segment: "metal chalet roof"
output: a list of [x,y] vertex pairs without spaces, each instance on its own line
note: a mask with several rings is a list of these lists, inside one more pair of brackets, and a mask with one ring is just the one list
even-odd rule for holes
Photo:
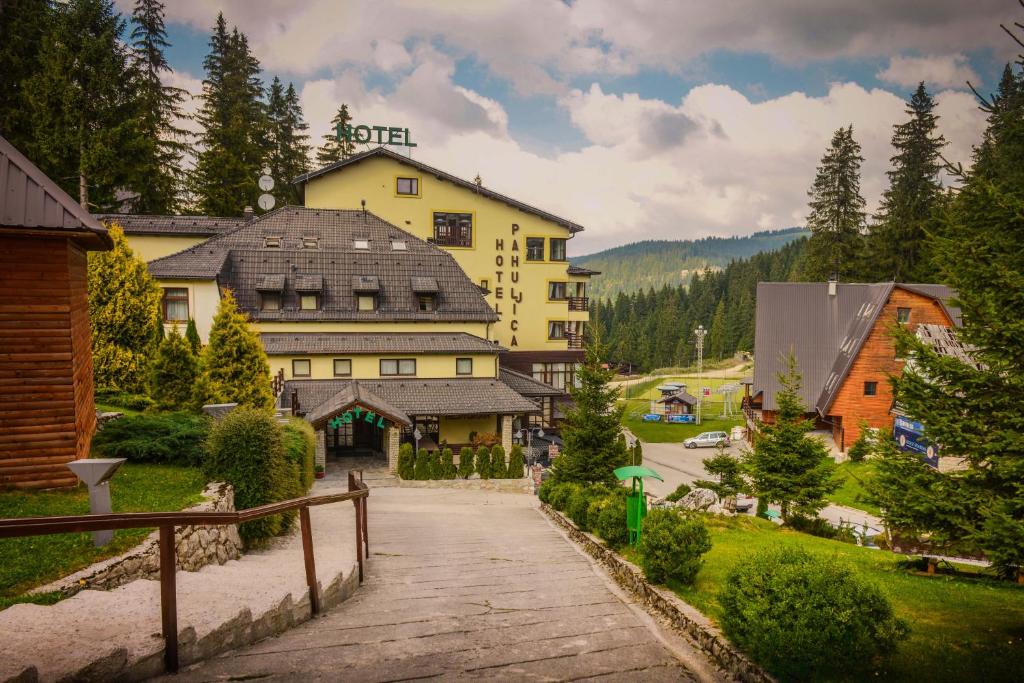
[[684,390],[680,390],[657,400],[657,403],[663,403],[678,402],[693,406],[698,403],[698,399]]
[[587,276],[600,275],[602,271],[597,271],[580,266],[569,264],[567,271],[568,275]]
[[109,250],[113,245],[106,228],[4,138],[0,135],[0,232],[34,230],[58,233],[81,243],[85,248],[93,250]]
[[315,178],[356,164],[368,158],[383,157],[414,168],[425,174],[429,174],[440,180],[446,181],[517,209],[526,213],[534,215],[562,226],[574,233],[582,231],[584,228],[578,224],[486,188],[473,182],[462,179],[418,161],[396,153],[384,147],[377,147],[351,156],[321,168],[299,176],[292,181],[295,185],[302,185]]
[[234,229],[253,219],[250,217],[216,217],[201,215],[166,215],[120,214],[95,214],[96,218],[108,225],[115,224],[119,225],[127,235],[157,235],[211,237]]
[[265,351],[271,355],[318,354],[365,354],[384,353],[449,354],[457,353],[496,354],[506,349],[493,342],[467,333],[400,333],[324,332],[290,333],[264,333],[260,335]]
[[[216,280],[219,285],[233,290],[241,308],[258,321],[496,321],[498,317],[480,291],[448,253],[367,212],[359,210],[319,209],[287,206],[264,215],[188,249],[150,262],[148,268],[157,279],[181,279]],[[423,276],[431,278],[437,289],[435,310],[421,312],[415,290]],[[377,298],[376,311],[357,311],[358,287],[353,282],[371,282]],[[258,290],[266,288],[271,281],[275,291],[282,291],[280,311],[260,310]],[[322,283],[318,310],[299,310],[300,293],[313,282]],[[392,249],[392,240],[403,241],[405,249]]]
[[753,393],[762,393],[762,407],[767,410],[777,410],[775,397],[781,386],[778,380],[783,358],[792,350],[802,377],[800,397],[805,406],[826,414],[852,364],[894,288],[902,288],[939,301],[955,324],[960,324],[960,311],[948,303],[955,295],[947,286],[891,283],[838,283],[835,297],[828,294],[828,283],[785,283],[758,282],[755,336],[755,359]]
[[562,390],[535,379],[527,374],[516,371],[506,367],[502,367],[498,370],[501,381],[507,384],[513,389],[524,396],[533,398],[549,396],[562,396],[565,392]]

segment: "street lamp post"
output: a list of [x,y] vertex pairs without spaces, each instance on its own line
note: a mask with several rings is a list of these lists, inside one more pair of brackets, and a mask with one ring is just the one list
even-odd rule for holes
[[697,420],[697,424],[701,425],[703,392],[702,379],[702,368],[704,341],[707,331],[700,324],[695,331],[695,335],[697,340],[696,345],[698,357],[698,387]]

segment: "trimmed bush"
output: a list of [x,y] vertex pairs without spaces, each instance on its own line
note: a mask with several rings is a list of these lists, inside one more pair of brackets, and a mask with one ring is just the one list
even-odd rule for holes
[[495,445],[491,450],[491,468],[490,472],[491,478],[499,479],[503,479],[507,477],[507,465],[505,457],[505,449],[500,445]]
[[297,418],[289,418],[287,424],[283,425],[282,434],[284,453],[286,459],[298,467],[298,481],[302,495],[310,490],[313,484],[315,475],[315,437],[313,427],[304,420]]
[[478,448],[476,455],[476,469],[481,479],[489,479],[491,475],[491,458],[489,449],[484,446]]
[[711,549],[710,535],[702,519],[694,514],[683,515],[672,509],[653,509],[645,518],[638,548],[641,567],[649,581],[664,584],[671,580],[686,584],[692,583],[702,564],[702,555]]
[[475,472],[473,452],[471,447],[463,447],[460,451],[457,474],[464,479],[467,479]]
[[429,453],[425,450],[418,450],[415,457],[414,474],[413,479],[421,481],[431,479],[431,469]]
[[547,479],[542,482],[537,491],[538,498],[541,503],[551,504],[550,496],[552,492],[557,485],[553,479]]
[[672,502],[677,502],[692,490],[691,486],[685,483],[681,483],[673,492],[666,496],[666,500]]
[[873,446],[872,432],[867,422],[862,419],[859,424],[860,432],[859,436],[851,446],[848,452],[849,459],[853,462],[862,462],[872,450]]
[[208,417],[185,413],[167,413],[163,414],[146,414],[125,416],[109,422],[93,436],[92,449],[94,455],[106,457],[126,458],[133,462],[163,463],[186,466],[199,466],[205,455],[204,447],[211,425]]
[[595,533],[600,537],[613,549],[622,547],[628,544],[629,540],[628,528],[626,521],[626,499],[625,495],[614,493],[610,495],[592,502],[587,514]]
[[565,511],[569,500],[572,495],[583,488],[580,484],[573,482],[563,482],[553,486],[549,495],[549,504],[555,509],[559,511]]
[[524,477],[525,462],[522,447],[517,444],[512,447],[510,452],[507,473],[507,478],[512,479],[520,479]]
[[150,362],[149,375],[149,393],[162,410],[181,410],[189,407],[194,384],[200,372],[199,362],[189,343],[174,327],[164,338],[157,347],[155,354]]
[[155,406],[155,401],[146,395],[124,392],[107,388],[102,389],[97,389],[94,395],[96,402],[128,410],[139,411],[143,411]]
[[[207,440],[204,468],[211,480],[226,481],[234,487],[235,505],[240,510],[288,499],[297,496],[299,488],[297,466],[287,461],[283,452],[282,429],[268,410],[240,407],[229,413],[219,422],[214,425]],[[242,523],[239,527],[239,534],[248,546],[258,546],[289,528],[296,513],[291,512]]]
[[772,548],[745,559],[729,575],[719,600],[723,608],[722,626],[728,637],[781,680],[829,679],[831,673],[845,679],[852,673],[866,669],[877,656],[889,653],[908,632],[907,624],[895,616],[888,600],[877,587],[860,578],[849,564],[816,556],[795,548]]
[[406,480],[411,480],[414,478],[415,458],[412,444],[405,443],[400,446],[398,455],[397,472],[399,478]]
[[430,474],[430,479],[435,480],[443,479],[443,473],[441,459],[441,452],[438,450],[433,450],[428,452],[428,459]]
[[453,451],[450,447],[445,447],[442,452],[440,458],[441,462],[439,479],[454,479],[456,475],[456,469],[454,463]]

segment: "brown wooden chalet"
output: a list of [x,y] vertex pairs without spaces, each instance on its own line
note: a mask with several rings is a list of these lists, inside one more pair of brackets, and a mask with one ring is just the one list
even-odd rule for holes
[[915,331],[926,324],[950,328],[961,325],[960,311],[948,303],[955,293],[944,285],[887,283],[868,284],[826,283],[758,283],[755,340],[755,374],[751,382],[745,382],[744,411],[750,428],[756,429],[758,421],[772,423],[777,408],[776,397],[781,387],[777,376],[785,370],[785,357],[793,352],[802,377],[801,398],[817,428],[830,431],[839,450],[844,452],[859,436],[861,422],[887,433],[892,432],[894,403],[889,378],[902,372],[905,362],[898,357],[892,332],[900,325]]
[[0,487],[45,488],[76,485],[77,479],[65,463],[87,456],[96,421],[93,394],[91,347],[86,282],[86,251],[111,249],[112,244],[105,228],[8,142],[0,136],[0,283],[0,433]]

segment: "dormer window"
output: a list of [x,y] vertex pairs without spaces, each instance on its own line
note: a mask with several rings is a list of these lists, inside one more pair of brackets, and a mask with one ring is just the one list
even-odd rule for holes
[[302,243],[303,249],[319,249],[319,238],[311,236],[307,236],[302,238]]
[[300,310],[308,311],[317,310],[319,309],[319,296],[316,294],[302,294],[300,297]]
[[362,294],[357,297],[357,310],[360,311],[371,312],[376,310],[376,296],[371,294]]
[[281,248],[281,236],[266,236],[264,242],[265,248]]
[[391,247],[393,251],[407,251],[407,243],[403,240],[391,240]]
[[281,294],[278,292],[260,292],[260,310],[265,311],[279,311],[281,307]]
[[369,250],[370,244],[369,239],[353,239],[353,248],[357,250]]
[[418,308],[420,312],[432,312],[436,310],[436,295],[432,294],[421,294],[417,296],[418,302]]

